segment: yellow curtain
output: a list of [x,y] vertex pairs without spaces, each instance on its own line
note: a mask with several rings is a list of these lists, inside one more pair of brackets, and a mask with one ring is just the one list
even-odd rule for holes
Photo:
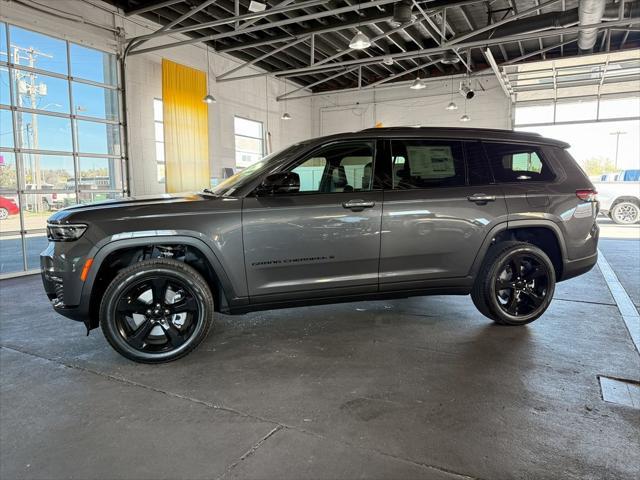
[[208,119],[207,104],[202,101],[207,92],[206,77],[204,72],[163,59],[162,64],[162,73],[163,77],[162,90],[165,151],[165,175],[167,192],[183,192],[199,190],[210,185],[210,170],[208,150]]

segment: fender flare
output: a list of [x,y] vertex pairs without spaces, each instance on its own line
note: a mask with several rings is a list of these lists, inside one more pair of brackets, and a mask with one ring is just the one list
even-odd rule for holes
[[475,258],[470,271],[470,275],[474,278],[478,272],[495,236],[503,231],[514,230],[521,228],[545,228],[551,230],[556,238],[561,252],[561,260],[564,265],[567,261],[567,251],[565,241],[561,231],[557,224],[551,220],[541,219],[533,220],[518,220],[501,222],[493,227],[486,236]]
[[110,241],[100,248],[93,255],[93,263],[86,280],[83,285],[81,296],[81,305],[87,305],[88,310],[96,277],[105,259],[112,253],[121,249],[135,247],[142,247],[155,244],[177,244],[186,245],[197,249],[204,254],[220,283],[222,290],[221,294],[226,298],[229,303],[237,303],[240,299],[236,294],[232,284],[223,266],[213,251],[205,242],[200,239],[184,235],[162,235],[158,236],[147,236],[136,238],[132,238]]

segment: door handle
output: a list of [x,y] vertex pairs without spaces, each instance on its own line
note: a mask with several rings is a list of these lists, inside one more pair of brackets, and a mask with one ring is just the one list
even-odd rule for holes
[[474,203],[481,204],[485,204],[488,202],[495,201],[496,197],[493,195],[488,195],[480,193],[479,194],[475,194],[467,197],[469,201],[476,202]]
[[351,200],[342,204],[344,208],[353,210],[360,211],[366,208],[371,208],[375,206],[375,202],[371,201],[357,200]]

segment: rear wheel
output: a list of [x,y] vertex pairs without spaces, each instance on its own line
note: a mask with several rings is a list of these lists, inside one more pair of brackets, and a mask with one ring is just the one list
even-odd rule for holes
[[100,309],[100,320],[102,331],[112,347],[126,358],[143,363],[164,363],[183,357],[196,348],[206,337],[211,326],[214,304],[211,292],[204,278],[193,268],[181,262],[169,259],[152,259],[143,261],[125,269],[114,278],[104,294]]
[[543,314],[550,304],[555,288],[555,272],[554,267],[548,256],[538,247],[524,242],[510,241],[497,244],[490,249],[476,279],[472,293],[472,299],[479,311],[499,324],[510,325],[522,325],[532,322]]
[[617,204],[612,208],[611,213],[611,218],[616,224],[627,225],[633,224],[637,223],[640,219],[640,208],[637,204],[628,201],[624,201]]

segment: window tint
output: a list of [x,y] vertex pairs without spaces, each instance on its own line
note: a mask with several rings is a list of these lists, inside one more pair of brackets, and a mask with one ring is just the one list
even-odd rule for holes
[[481,142],[465,142],[468,178],[470,185],[485,185],[493,183],[493,179]]
[[549,181],[554,179],[555,176],[547,164],[543,161],[543,157],[538,147],[530,146],[483,142],[496,181],[503,182]]
[[323,148],[315,152],[310,156],[295,165],[291,170],[300,176],[300,192],[308,192],[329,193],[363,191],[371,190],[372,186],[373,157],[374,153],[373,144],[369,142],[345,142]]
[[464,164],[461,143],[453,141],[425,140],[398,140],[392,142],[392,163],[393,189],[429,188],[444,186],[456,186],[465,184]]

